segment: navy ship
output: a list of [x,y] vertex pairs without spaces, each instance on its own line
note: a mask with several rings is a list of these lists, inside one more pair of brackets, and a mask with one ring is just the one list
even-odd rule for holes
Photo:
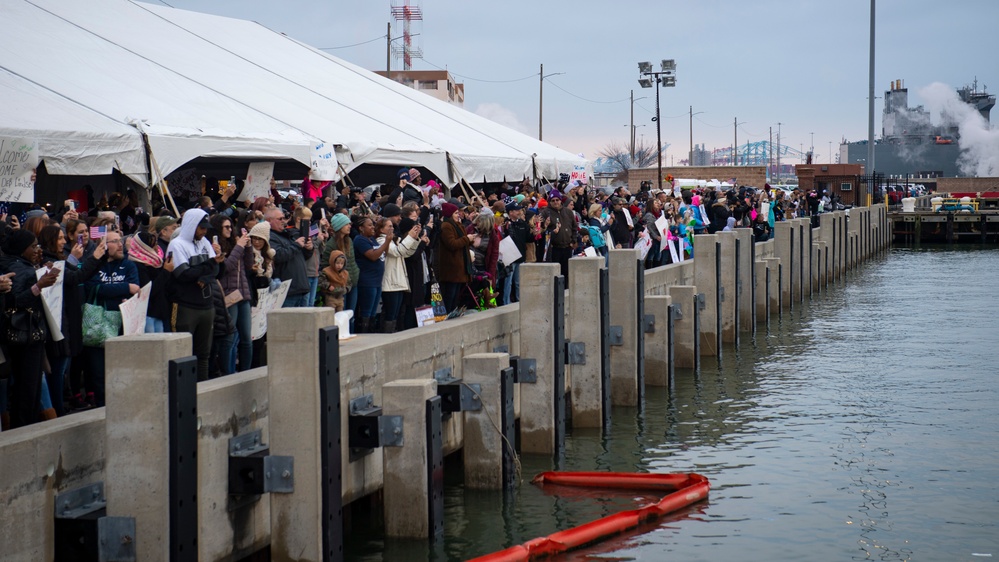
[[[908,91],[901,80],[894,80],[884,95],[885,104],[882,120],[882,137],[875,141],[875,172],[890,177],[926,178],[963,176],[958,162],[960,155],[960,136],[957,126],[941,126],[932,124],[929,112],[921,106],[909,108],[908,103]],[[987,124],[990,120],[990,112],[996,101],[996,96],[987,93],[984,86],[979,92],[977,79],[970,85],[956,90],[959,99],[970,105],[982,115]],[[840,144],[840,162],[866,165],[868,142],[863,141]]]

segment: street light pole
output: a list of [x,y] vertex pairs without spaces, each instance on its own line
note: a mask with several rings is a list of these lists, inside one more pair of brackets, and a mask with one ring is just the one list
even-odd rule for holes
[[662,163],[662,147],[660,113],[660,102],[659,87],[674,87],[676,82],[676,65],[674,59],[662,59],[661,64],[661,71],[653,71],[651,63],[642,61],[638,63],[640,73],[639,84],[644,88],[652,87],[652,79],[655,78],[656,96],[656,114],[653,119],[657,127],[657,155],[658,169],[657,186],[661,191],[663,182]]
[[543,65],[541,63],[539,73],[539,141],[543,139],[542,135],[543,119],[543,83],[546,77],[565,74],[562,72],[545,75],[543,71]]
[[543,84],[544,80],[543,63],[540,65],[539,76],[539,141],[543,139],[542,131],[543,123]]
[[633,167],[635,158],[635,138],[634,115],[634,101],[633,88],[630,92],[630,159],[631,159],[630,163]]

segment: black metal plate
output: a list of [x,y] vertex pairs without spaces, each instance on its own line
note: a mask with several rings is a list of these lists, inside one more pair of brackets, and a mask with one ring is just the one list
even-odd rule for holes
[[191,356],[177,360],[171,360],[168,365],[168,389],[169,401],[168,426],[170,458],[170,480],[169,485],[170,507],[170,546],[171,560],[188,560],[197,558],[198,519],[197,494],[197,357]]
[[323,477],[321,481],[323,561],[330,562],[343,560],[342,478],[341,421],[338,327],[334,326],[319,329],[320,350],[319,355],[320,420],[322,450],[321,455],[321,468]]

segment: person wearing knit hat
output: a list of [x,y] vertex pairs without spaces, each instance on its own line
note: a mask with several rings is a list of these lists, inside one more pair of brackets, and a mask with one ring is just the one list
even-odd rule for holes
[[350,224],[350,219],[345,214],[341,213],[334,213],[330,218],[330,224],[333,231],[335,232]]
[[270,225],[265,221],[261,221],[252,227],[249,233],[251,237],[251,239],[255,237],[269,243],[270,237]]
[[[41,341],[29,341],[21,345],[9,340],[4,348],[12,384],[8,396],[10,420],[13,427],[21,427],[39,421],[42,380],[42,366],[45,356],[46,333],[36,334],[42,336]],[[10,294],[8,300],[11,306],[15,303],[20,307],[42,311],[41,289],[52,286],[61,272],[56,268],[36,279],[35,267],[42,257],[41,248],[37,247],[35,235],[24,229],[11,231],[1,245],[5,255],[0,256],[0,274],[12,274]],[[43,318],[41,324],[43,333],[46,323]]]
[[4,240],[0,248],[6,256],[18,257],[25,253],[28,248],[36,243],[36,236],[26,229],[18,229],[10,232]]
[[415,184],[419,185],[421,178],[421,174],[419,170],[415,168],[410,168],[408,172],[409,181]]
[[409,169],[405,168],[400,168],[397,172],[397,179],[404,180],[409,180]]
[[389,203],[383,207],[381,213],[380,213],[383,217],[391,219],[394,224],[398,224],[399,220],[401,220],[401,210],[399,206],[393,203]]

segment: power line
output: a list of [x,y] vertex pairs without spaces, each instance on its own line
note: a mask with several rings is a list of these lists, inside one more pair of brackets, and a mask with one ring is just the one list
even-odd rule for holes
[[561,87],[555,83],[549,80],[547,80],[549,83],[558,89],[571,96],[586,102],[601,104],[613,104],[625,102],[629,102],[631,98],[624,98],[619,100],[607,101],[602,101],[589,99],[575,94]]
[[384,34],[369,40],[353,44],[335,47],[331,47],[317,48],[320,50],[335,50],[353,47],[362,45],[370,43],[376,41],[386,39]]
[[721,126],[713,125],[704,121],[695,115],[694,116],[694,117],[697,121],[710,127],[717,128],[723,128],[723,127],[727,128],[727,125]]
[[457,77],[460,77],[466,80],[489,83],[513,83],[535,78],[539,74],[533,73],[527,76],[520,78],[505,80],[491,80],[471,77],[448,70],[446,67],[442,67],[429,61],[424,58],[422,61],[440,70],[446,71]]

